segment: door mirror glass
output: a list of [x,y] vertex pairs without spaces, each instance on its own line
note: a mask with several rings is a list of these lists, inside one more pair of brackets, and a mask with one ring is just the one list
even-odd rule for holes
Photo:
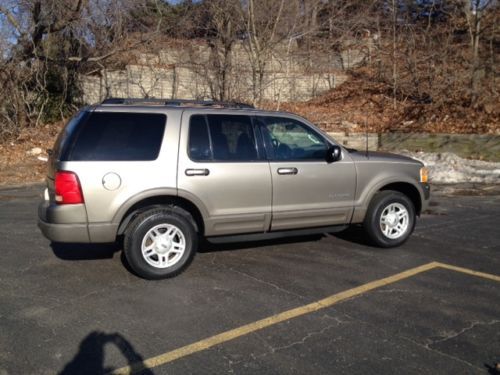
[[337,145],[333,145],[328,149],[326,159],[328,163],[331,163],[336,161],[341,160],[341,148],[338,146]]

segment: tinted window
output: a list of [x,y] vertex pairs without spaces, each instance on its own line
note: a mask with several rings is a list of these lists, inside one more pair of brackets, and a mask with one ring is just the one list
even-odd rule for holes
[[132,113],[92,112],[80,131],[69,156],[69,160],[102,161],[136,161],[155,160],[158,156],[162,141],[165,126],[166,116],[161,114]]
[[86,117],[88,116],[89,112],[85,111],[80,111],[74,116],[70,120],[66,125],[64,129],[59,134],[53,148],[53,154],[55,159],[59,159],[64,160],[67,158],[67,151],[69,147],[73,142],[79,125],[84,122]]
[[[198,116],[191,116],[189,147],[190,157],[194,160],[237,161],[249,161],[258,160],[258,155],[256,147],[252,123],[249,116],[239,115],[214,115]],[[206,122],[205,127],[201,118],[205,118]],[[208,124],[208,131],[205,129]]]
[[212,155],[210,145],[210,141],[207,123],[204,115],[196,115],[191,117],[190,121],[189,134],[189,154],[192,159],[201,161],[204,160],[212,160]]
[[276,117],[266,117],[262,129],[263,134],[268,148],[270,148],[271,159],[278,160],[325,160],[327,147],[322,137],[305,125],[293,119]]

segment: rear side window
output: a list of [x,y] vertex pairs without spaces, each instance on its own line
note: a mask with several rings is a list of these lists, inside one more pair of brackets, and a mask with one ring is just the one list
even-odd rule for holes
[[162,114],[146,113],[93,112],[81,126],[68,156],[68,160],[77,161],[142,161],[155,160],[159,154],[166,122],[166,116]]
[[189,138],[189,154],[192,160],[203,161],[254,161],[259,159],[255,139],[252,122],[250,116],[240,115],[196,115],[191,117],[190,121]]
[[54,155],[56,159],[67,160],[67,152],[69,147],[72,143],[74,139],[77,132],[78,126],[85,121],[86,118],[90,113],[84,110],[79,112],[74,116],[70,120],[59,134],[53,148]]
[[203,161],[212,160],[212,153],[210,144],[210,140],[208,128],[208,124],[204,115],[195,115],[190,118],[189,135],[189,153],[190,157],[194,160]]

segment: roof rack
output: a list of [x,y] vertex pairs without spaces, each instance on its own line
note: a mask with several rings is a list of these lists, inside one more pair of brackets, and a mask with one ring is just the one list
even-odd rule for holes
[[210,101],[181,99],[168,99],[146,98],[109,98],[104,100],[103,100],[101,104],[106,105],[155,105],[179,107],[202,107],[225,108],[230,108],[251,109],[255,107],[253,105],[239,102]]

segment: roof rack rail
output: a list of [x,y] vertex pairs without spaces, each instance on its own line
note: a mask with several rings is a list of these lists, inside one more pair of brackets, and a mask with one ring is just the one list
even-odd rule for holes
[[253,105],[239,102],[213,101],[209,100],[208,101],[200,100],[178,99],[169,99],[147,98],[110,98],[103,100],[101,104],[106,105],[158,105],[178,107],[203,107],[226,108],[230,108],[251,109],[255,107]]

